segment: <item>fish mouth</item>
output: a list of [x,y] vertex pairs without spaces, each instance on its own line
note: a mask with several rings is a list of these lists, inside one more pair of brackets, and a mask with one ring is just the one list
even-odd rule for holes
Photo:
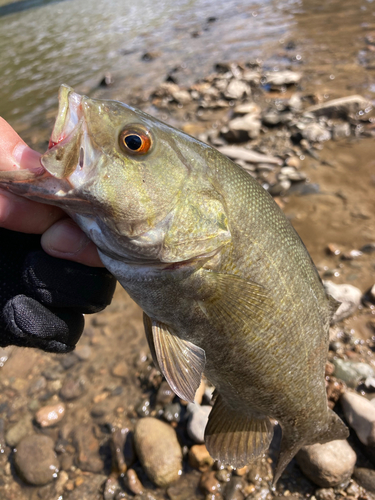
[[60,86],[58,98],[59,102],[59,107],[57,116],[49,142],[48,150],[63,142],[76,128],[82,116],[82,96],[74,92],[72,88],[64,84]]

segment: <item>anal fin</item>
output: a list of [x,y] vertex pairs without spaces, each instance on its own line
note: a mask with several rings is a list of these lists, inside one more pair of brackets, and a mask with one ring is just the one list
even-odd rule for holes
[[230,409],[224,402],[219,394],[210,415],[205,432],[205,440],[206,446],[212,458],[219,460],[224,464],[228,464],[236,468],[240,468],[253,461],[263,454],[269,448],[273,435],[273,426],[267,416],[260,416],[242,415]]
[[205,351],[199,347],[188,341],[182,339],[170,332],[166,325],[150,318],[144,313],[144,324],[147,338],[155,365],[158,367],[165,377],[172,390],[181,398],[190,402],[194,402],[195,393],[200,384],[205,365]]

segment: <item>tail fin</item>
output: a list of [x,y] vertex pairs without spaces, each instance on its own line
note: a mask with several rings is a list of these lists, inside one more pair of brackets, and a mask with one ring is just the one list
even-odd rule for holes
[[275,486],[278,480],[288,464],[302,447],[303,446],[318,443],[322,444],[334,440],[341,440],[346,439],[349,435],[349,430],[335,412],[329,409],[328,414],[329,422],[327,428],[323,431],[316,434],[312,438],[305,440],[298,440],[296,443],[293,439],[293,432],[283,431],[279,456],[273,482],[273,486]]

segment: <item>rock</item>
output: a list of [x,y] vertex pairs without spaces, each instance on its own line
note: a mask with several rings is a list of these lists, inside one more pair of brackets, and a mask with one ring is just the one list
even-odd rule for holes
[[104,464],[99,454],[99,443],[94,434],[93,427],[82,424],[74,428],[72,435],[73,439],[73,443],[77,451],[77,455],[76,459],[78,467],[83,471],[98,473],[104,468]]
[[215,473],[215,471],[207,471],[202,474],[202,476],[200,482],[200,487],[203,492],[208,493],[213,493],[217,492],[221,490],[221,486],[220,483],[217,479]]
[[65,406],[60,403],[59,404],[51,405],[40,408],[36,414],[35,418],[38,424],[42,427],[48,427],[52,426],[61,421],[64,416],[65,412]]
[[[220,469],[220,470],[216,472],[216,477],[220,482],[224,482],[225,483],[229,482],[232,476],[231,472],[227,469]],[[197,446],[199,446],[198,444]]]
[[121,492],[123,490],[122,489],[117,478],[113,476],[109,476],[106,482],[105,482],[103,494],[103,500],[114,500],[117,494]]
[[190,414],[187,425],[187,430],[189,437],[197,443],[204,443],[204,433],[212,407],[207,405],[201,406],[194,403],[188,403],[187,409]]
[[336,323],[349,316],[355,313],[357,309],[361,302],[362,292],[357,288],[351,285],[347,284],[336,284],[330,281],[324,281],[323,283],[327,294],[330,295],[339,302],[341,302],[338,308],[334,314],[332,319],[332,323]]
[[358,437],[362,443],[368,446],[375,446],[375,406],[368,400],[359,394],[349,391],[348,391],[341,396],[340,400],[344,413],[346,419],[348,423],[355,431]]
[[200,405],[201,404],[205,393],[206,387],[205,381],[202,378],[201,382],[195,394],[194,398],[194,402]]
[[346,440],[335,440],[322,444],[315,444],[303,447],[296,456],[297,462],[305,475],[316,484],[324,488],[341,485],[347,482],[350,478],[353,471],[356,460],[356,455],[354,451],[350,446]]
[[188,91],[187,90],[179,89],[179,90],[172,93],[172,98],[173,96],[174,100],[181,104],[187,104],[191,102],[192,101],[192,97]]
[[61,470],[58,475],[57,479],[55,483],[55,492],[59,495],[63,494],[64,488],[69,479],[68,473],[63,470]]
[[91,474],[93,475],[85,476],[84,482],[74,488],[74,490],[68,493],[64,493],[64,500],[103,500],[103,495],[100,491],[103,485],[107,479],[107,476],[100,474]]
[[250,103],[245,103],[239,104],[234,107],[234,112],[235,114],[244,115],[250,114],[257,117],[260,117],[261,112],[261,108],[256,104],[253,102],[248,102]]
[[352,388],[356,388],[360,381],[364,380],[375,375],[374,369],[369,365],[365,363],[345,360],[338,358],[332,360],[335,367],[334,376],[340,379],[345,382],[348,386]]
[[369,243],[360,248],[360,251],[364,252],[362,253],[370,254],[375,252],[375,243]]
[[371,102],[359,95],[351,96],[335,99],[316,105],[310,107],[305,110],[306,113],[311,113],[317,116],[327,116],[331,118],[340,118],[347,119],[350,114],[355,114],[360,111],[369,112],[372,108]]
[[245,70],[242,76],[243,80],[244,80],[255,85],[259,85],[261,77],[260,73],[258,71],[254,70],[251,70],[247,69],[249,70]]
[[237,476],[233,476],[228,484],[226,484],[224,491],[224,500],[242,500],[244,499],[244,495],[242,492],[243,486],[244,488],[244,483],[242,478]]
[[189,451],[188,456],[189,464],[194,468],[201,470],[205,470],[209,467],[214,464],[214,459],[210,455],[204,443],[200,445],[193,445]]
[[157,51],[149,51],[151,52],[146,52],[142,55],[141,60],[147,62],[153,61],[155,59],[159,57],[160,57],[161,53]]
[[28,391],[28,395],[31,396],[40,392],[45,389],[46,389],[47,385],[47,381],[45,377],[41,376],[40,376],[30,384]]
[[176,402],[178,403],[173,403],[165,406],[164,410],[163,417],[167,422],[179,422],[180,420],[181,407],[180,403]]
[[173,485],[168,488],[167,493],[169,500],[195,500],[197,497],[197,491],[201,475],[198,471],[192,471],[187,474],[182,475],[180,479]]
[[282,165],[282,160],[276,157],[262,154],[257,152],[236,146],[224,146],[222,147],[216,148],[223,154],[234,160],[242,160],[251,163],[267,163],[277,165]]
[[54,451],[54,442],[50,437],[42,435],[31,435],[24,438],[18,443],[15,455],[15,466],[20,476],[28,483],[39,486],[47,484],[57,477],[59,467],[59,463],[56,455]]
[[330,131],[326,129],[324,125],[319,123],[311,123],[307,125],[304,125],[301,131],[303,138],[311,142],[321,142],[326,141],[331,139],[331,135]]
[[112,375],[116,377],[124,378],[128,377],[129,373],[129,369],[128,365],[125,361],[121,361],[114,366],[113,367],[111,371]]
[[333,488],[319,488],[321,489],[317,489],[315,493],[315,496],[317,500],[335,500],[336,498],[336,496]]
[[134,443],[134,435],[132,431],[129,426],[125,426],[119,429],[115,429],[112,433],[111,440],[111,446],[113,454],[114,460],[114,464],[116,468],[120,473],[124,473],[128,467],[129,467],[134,463],[136,459]]
[[5,440],[8,446],[13,447],[17,446],[18,443],[25,437],[33,431],[32,421],[30,417],[26,416],[17,422],[16,424],[9,428],[5,435]]
[[84,361],[89,359],[92,351],[90,346],[88,345],[78,345],[75,350],[75,353],[79,360]]
[[172,402],[175,397],[175,394],[170,387],[167,381],[163,381],[160,386],[156,396],[156,404],[159,404],[163,406]]
[[342,123],[335,124],[332,128],[332,137],[334,140],[338,140],[349,137],[351,133],[350,123],[346,122],[342,122]]
[[60,393],[61,398],[68,401],[81,397],[86,391],[87,379],[83,376],[76,377],[68,377],[63,384]]
[[126,484],[129,489],[133,494],[138,495],[142,495],[144,490],[143,486],[136,473],[133,469],[129,469],[126,473]]
[[301,73],[285,70],[283,71],[267,72],[263,75],[266,79],[268,84],[272,86],[280,86],[287,85],[298,84],[302,77]]
[[114,82],[114,80],[111,74],[112,73],[107,72],[99,83],[100,88],[101,87],[106,87],[111,86]]
[[134,435],[135,446],[138,457],[146,473],[152,482],[159,486],[164,487],[177,480],[181,472],[182,466],[182,452],[174,429],[169,425],[161,421],[151,417],[141,419],[137,422]]
[[372,469],[364,468],[360,467],[362,468],[356,468],[355,467],[353,476],[358,483],[359,485],[373,493],[375,493],[375,471]]
[[228,140],[238,142],[244,142],[249,139],[255,139],[259,135],[261,126],[261,122],[257,117],[252,114],[247,114],[240,117],[235,118],[229,122],[227,127],[228,131],[221,134]]
[[251,90],[248,84],[247,83],[240,80],[232,79],[234,80],[231,80],[226,89],[224,92],[225,97],[229,99],[240,99],[244,97],[244,96],[248,96],[251,95]]
[[286,167],[282,167],[278,176],[278,180],[280,181],[288,179],[288,180],[297,182],[299,181],[306,180],[306,175],[304,172],[300,172],[296,170],[292,167],[288,166]]

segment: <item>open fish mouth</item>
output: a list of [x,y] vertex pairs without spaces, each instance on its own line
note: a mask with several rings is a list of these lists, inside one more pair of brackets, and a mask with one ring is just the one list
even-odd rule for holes
[[51,149],[66,139],[76,128],[82,117],[82,96],[74,92],[73,89],[65,85],[61,85],[59,91],[59,107],[57,116],[53,130],[50,139],[48,149]]

